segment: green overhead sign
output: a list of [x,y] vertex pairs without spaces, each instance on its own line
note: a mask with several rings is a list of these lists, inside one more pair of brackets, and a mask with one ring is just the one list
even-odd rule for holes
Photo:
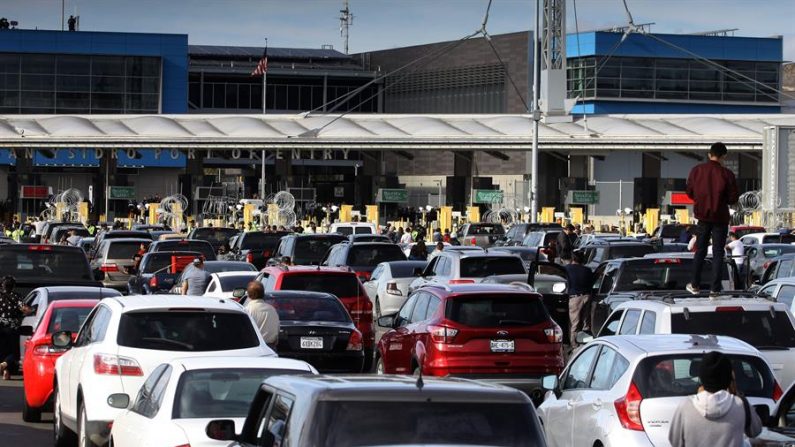
[[569,203],[573,205],[594,205],[599,203],[599,191],[581,190],[576,190],[574,191],[570,191],[570,198]]
[[475,190],[473,203],[501,203],[503,200],[503,191],[499,190]]
[[136,196],[135,191],[135,187],[123,186],[110,186],[109,199],[116,200],[135,200]]
[[380,203],[405,203],[409,201],[409,194],[407,190],[403,189],[382,189],[384,188],[378,190],[378,193],[376,201]]

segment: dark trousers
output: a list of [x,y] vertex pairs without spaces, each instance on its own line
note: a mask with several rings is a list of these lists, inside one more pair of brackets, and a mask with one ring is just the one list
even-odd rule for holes
[[696,228],[696,234],[697,238],[696,245],[697,249],[694,258],[694,265],[692,281],[693,286],[700,287],[701,282],[701,278],[704,262],[711,239],[712,241],[712,256],[713,278],[710,287],[710,291],[715,292],[723,291],[721,281],[723,276],[725,248],[728,230],[728,225],[705,222],[699,222]]
[[2,327],[0,330],[0,363],[7,362],[10,371],[16,371],[19,347],[19,336],[17,331],[13,329]]

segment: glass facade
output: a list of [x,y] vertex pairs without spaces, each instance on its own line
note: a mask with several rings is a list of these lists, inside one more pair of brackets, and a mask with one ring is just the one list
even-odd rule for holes
[[567,61],[568,79],[568,98],[579,96],[583,99],[612,99],[616,98],[708,102],[731,102],[776,104],[780,101],[775,90],[780,88],[780,63],[747,61],[717,61],[723,66],[770,87],[766,88],[738,75],[708,66],[696,60],[651,58],[613,57],[606,60],[603,56],[571,58]]
[[161,81],[161,61],[159,57],[75,55],[31,54],[0,54],[0,113],[45,114],[88,114],[159,113]]

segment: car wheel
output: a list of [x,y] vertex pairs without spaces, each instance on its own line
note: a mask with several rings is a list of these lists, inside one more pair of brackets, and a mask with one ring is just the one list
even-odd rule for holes
[[375,372],[379,375],[384,375],[385,373],[385,367],[384,362],[381,356],[378,356],[377,359]]
[[78,447],[95,447],[94,443],[90,439],[90,435],[87,431],[87,417],[85,409],[85,404],[81,402],[78,412]]
[[41,422],[41,409],[29,406],[27,402],[27,399],[23,397],[23,404],[22,417],[23,421],[28,422]]
[[75,441],[74,433],[63,424],[58,386],[56,382],[53,393],[54,395],[53,423],[54,441],[55,447],[70,447],[74,445]]

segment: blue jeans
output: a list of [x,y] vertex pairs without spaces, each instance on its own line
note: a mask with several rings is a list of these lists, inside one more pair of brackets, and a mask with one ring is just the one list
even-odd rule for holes
[[697,239],[696,244],[697,249],[694,258],[694,264],[693,275],[691,284],[699,289],[700,285],[704,262],[711,239],[713,248],[712,261],[713,274],[712,283],[710,286],[710,292],[718,292],[722,291],[722,279],[725,267],[724,262],[725,248],[728,231],[728,224],[720,224],[705,222],[699,222],[696,228],[696,235]]

